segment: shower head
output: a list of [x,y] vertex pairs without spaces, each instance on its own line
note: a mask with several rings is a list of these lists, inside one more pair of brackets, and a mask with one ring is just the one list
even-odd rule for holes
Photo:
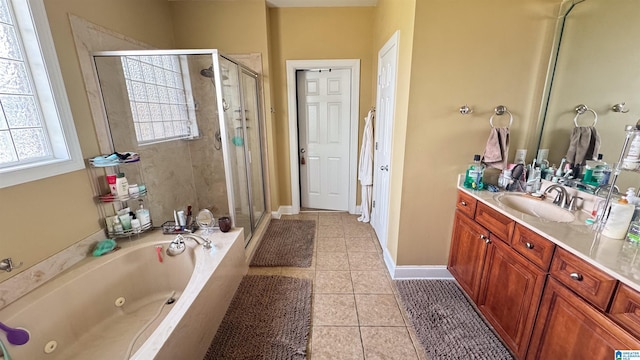
[[205,77],[213,79],[215,75],[212,65],[210,67],[206,69],[202,69],[200,72],[201,75]]

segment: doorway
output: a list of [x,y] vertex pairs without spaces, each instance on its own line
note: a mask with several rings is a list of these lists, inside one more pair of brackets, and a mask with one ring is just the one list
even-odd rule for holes
[[[290,152],[291,195],[292,201],[291,209],[287,212],[293,214],[299,213],[302,203],[302,181],[305,181],[305,196],[319,189],[321,184],[311,182],[319,180],[321,175],[316,176],[311,175],[304,180],[301,175],[301,170],[305,171],[304,177],[315,172],[339,173],[339,177],[332,178],[326,186],[325,196],[320,196],[315,199],[325,198],[316,202],[307,203],[313,207],[324,209],[334,209],[347,210],[351,213],[356,213],[358,123],[359,111],[359,94],[360,60],[295,60],[286,62],[287,70],[288,105]],[[307,105],[299,106],[298,95],[298,73],[311,74],[311,78],[318,77],[317,84],[321,83],[321,77],[325,77],[325,86],[331,80],[332,84],[327,89],[335,92],[337,84],[335,76],[345,76],[345,80],[349,85],[346,91],[349,101],[348,109],[339,110],[336,105],[329,111],[342,113],[341,123],[346,126],[337,128],[343,129],[339,136],[335,132],[331,135],[331,131],[324,127],[326,133],[335,138],[339,137],[346,147],[346,155],[344,159],[339,161],[326,159],[336,156],[329,156],[325,153],[318,157],[317,149],[310,150],[308,139],[299,139],[299,114],[303,109],[306,114],[313,114],[313,109],[309,109]],[[336,207],[325,200],[332,198],[336,199],[340,198],[345,202]],[[325,162],[331,162],[325,170],[321,164],[320,157],[325,157]],[[315,133],[323,136],[323,130],[310,132],[307,127],[305,134]],[[315,163],[310,173],[307,168],[310,160]],[[342,192],[341,196],[331,196],[329,192]],[[311,108],[321,109],[316,105],[312,104]],[[333,103],[333,99],[325,103]],[[345,187],[339,190],[340,185]],[[301,143],[308,147],[302,147]]]

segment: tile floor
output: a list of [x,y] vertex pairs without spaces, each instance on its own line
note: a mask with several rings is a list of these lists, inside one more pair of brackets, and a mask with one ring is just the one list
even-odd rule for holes
[[384,264],[380,246],[371,225],[357,222],[357,216],[344,213],[326,212],[305,212],[298,215],[283,217],[283,219],[307,219],[316,221],[317,227],[313,261],[310,268],[271,267],[251,267],[248,274],[279,275],[309,278],[313,281],[311,333],[307,354],[309,359],[403,359],[426,359],[422,348],[415,338],[415,334],[399,302],[399,298]]

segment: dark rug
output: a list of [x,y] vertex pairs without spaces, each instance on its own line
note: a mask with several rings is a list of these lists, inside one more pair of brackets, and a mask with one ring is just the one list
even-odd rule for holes
[[253,258],[250,265],[260,267],[275,267],[279,266],[292,267],[311,267],[313,251],[313,243],[315,235],[316,225],[315,220],[271,220],[271,221]]
[[433,360],[446,359],[513,359],[510,353],[476,311],[473,306],[454,282],[445,280],[399,280],[395,282],[405,308],[420,341],[429,359]]
[[242,281],[209,348],[204,360],[223,359],[235,360],[252,359],[277,360],[292,359],[305,359],[311,320],[311,280],[279,276],[245,276]]

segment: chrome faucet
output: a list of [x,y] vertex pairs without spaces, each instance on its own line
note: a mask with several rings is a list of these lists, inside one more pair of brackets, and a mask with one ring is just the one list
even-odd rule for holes
[[[594,195],[599,196],[599,193],[604,190],[610,190],[611,186],[610,184],[606,184],[606,185],[598,185],[594,191]],[[620,194],[620,191],[617,185],[613,185],[613,194]]]
[[0,261],[0,271],[3,271],[10,272],[14,269],[16,269],[22,266],[24,264],[21,262],[17,265],[13,263],[12,258],[6,258],[1,260]]
[[202,245],[204,249],[210,249],[214,247],[211,241],[200,236],[195,234],[179,234],[169,245],[166,250],[166,254],[170,256],[175,256],[180,254],[184,252],[186,248],[185,241],[188,238],[194,240],[197,244]]
[[544,192],[544,194],[548,194],[551,190],[556,190],[556,196],[553,201],[554,204],[564,208],[566,207],[567,203],[568,194],[565,188],[559,185],[553,184],[555,185],[550,185]]

